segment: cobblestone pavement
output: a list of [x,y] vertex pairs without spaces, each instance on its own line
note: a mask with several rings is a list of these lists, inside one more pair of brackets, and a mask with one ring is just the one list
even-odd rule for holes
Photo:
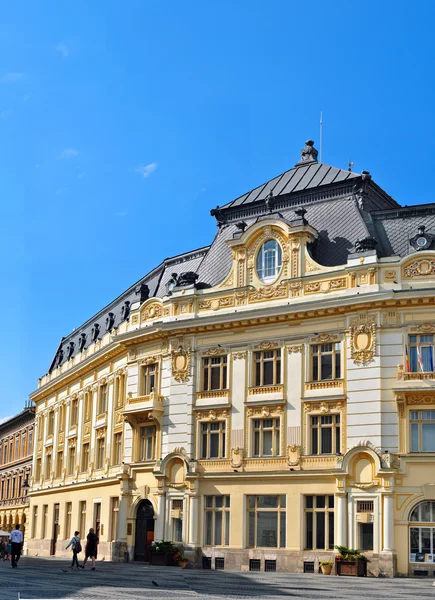
[[[104,562],[97,563],[97,569],[94,573],[89,569],[63,573],[62,569],[68,569],[69,563],[63,560],[23,557],[17,569],[12,569],[9,563],[0,562],[0,600],[17,600],[19,592],[22,599],[46,599],[133,600],[146,598],[183,600],[264,598],[281,600],[285,597],[301,599],[368,600],[386,599],[391,600],[418,600],[428,598],[435,600],[435,589],[432,585],[433,580],[354,578],[301,574],[273,573],[245,573],[226,571],[208,571],[162,567],[153,567],[141,564],[115,564]],[[153,579],[159,587],[152,584]]]

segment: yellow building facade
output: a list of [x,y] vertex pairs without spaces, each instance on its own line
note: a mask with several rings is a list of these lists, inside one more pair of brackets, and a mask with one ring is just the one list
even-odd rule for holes
[[31,403],[27,403],[25,409],[17,415],[0,424],[0,529],[9,533],[19,523],[26,543],[27,525],[29,521],[29,498],[27,493],[30,481],[33,460],[34,434],[34,408]]
[[30,397],[36,403],[35,446],[31,492],[29,554],[65,556],[65,543],[77,528],[83,537],[91,526],[99,532],[99,556],[111,560],[148,560],[148,547],[154,539],[183,544],[196,565],[215,568],[304,571],[317,570],[320,561],[335,556],[334,544],[362,548],[371,561],[368,571],[375,575],[435,573],[435,378],[433,364],[435,325],[435,250],[430,232],[435,207],[402,208],[365,174],[359,175],[319,164],[312,142],[307,143],[296,167],[214,212],[219,230],[211,246],[168,259],[62,342],[50,368]]

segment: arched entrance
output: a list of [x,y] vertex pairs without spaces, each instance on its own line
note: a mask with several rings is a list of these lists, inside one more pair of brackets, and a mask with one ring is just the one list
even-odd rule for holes
[[134,559],[138,561],[145,561],[149,560],[148,553],[148,549],[154,539],[154,510],[150,500],[144,500],[140,502],[137,510],[136,519],[135,548]]

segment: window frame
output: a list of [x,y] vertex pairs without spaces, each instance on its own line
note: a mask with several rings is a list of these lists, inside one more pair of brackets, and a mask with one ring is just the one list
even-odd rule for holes
[[[153,390],[158,393],[159,387],[158,383],[159,377],[159,362],[155,361],[148,364],[146,363],[141,365],[140,370],[140,376],[139,380],[140,386],[140,392],[137,396],[149,396]],[[150,384],[153,377],[153,385]],[[154,367],[154,371],[150,370]]]
[[[282,348],[270,348],[272,349],[254,350],[252,357],[253,370],[252,377],[252,388],[258,388],[282,385],[282,367],[283,363],[282,356]],[[273,371],[272,382],[265,384],[264,365],[269,363],[273,363]],[[264,356],[267,353],[271,353],[274,355],[270,357]]]
[[[334,340],[326,342],[309,343],[309,382],[316,383],[320,382],[337,381],[343,379],[343,347],[341,341]],[[322,357],[326,357],[331,355],[331,377],[322,377]],[[332,346],[331,350],[323,350],[324,346]],[[315,358],[317,358],[317,364],[316,368],[317,374],[315,372]],[[339,364],[337,366],[337,356]],[[317,352],[313,351],[317,348]]]
[[[157,450],[157,428],[156,424],[151,423],[149,424],[140,426],[137,433],[138,437],[137,459],[139,463],[140,462],[152,461],[156,460]],[[143,458],[143,450],[147,448],[147,444],[145,440],[151,439],[152,449],[152,458]],[[153,434],[148,436],[143,437],[141,431],[148,429],[153,430]]]
[[[228,428],[228,424],[227,419],[219,417],[213,420],[208,419],[198,420],[198,430],[197,434],[198,438],[198,460],[218,460],[227,458]],[[218,457],[210,456],[211,442],[212,435],[218,437]],[[204,436],[206,436],[206,455],[204,458]],[[211,426],[216,424],[220,427],[216,430],[211,431]],[[204,431],[204,426],[208,427],[206,431]]]
[[[204,495],[204,511],[203,534],[203,545],[210,547],[226,547],[231,545],[231,498],[230,494],[224,494],[222,495],[217,494],[213,495]],[[221,514],[221,532],[220,534],[222,543],[216,545],[216,531],[219,526],[216,522],[216,513]],[[209,513],[211,516],[211,540],[207,540],[207,522]],[[222,498],[222,504],[220,507],[216,505],[216,498]],[[210,506],[207,507],[208,499],[211,499]]]
[[[430,424],[435,426],[435,406],[432,410],[429,406],[426,408],[409,409],[408,428],[409,426],[409,453],[416,454],[426,454],[435,453],[435,438],[433,449],[427,450],[423,450],[423,424]],[[414,445],[413,438],[413,432],[415,430],[412,425],[416,425],[417,435],[417,442],[418,448],[417,450],[413,449]],[[429,419],[423,419],[422,416],[425,413],[433,413]],[[417,413],[418,417],[415,419],[412,418],[413,413]]]
[[[273,548],[277,550],[286,548],[287,544],[287,499],[286,494],[261,494],[257,495],[249,494],[246,497],[246,548],[264,548],[268,549]],[[258,513],[277,513],[276,518],[276,529],[277,533],[276,546],[268,545],[259,545],[257,540],[258,532]],[[277,497],[277,507],[272,507],[268,508],[264,506],[259,506],[259,499],[267,497]],[[250,514],[254,514],[254,544],[250,545],[250,522],[251,524]],[[284,543],[282,543],[281,536],[281,515],[284,515]],[[250,498],[254,498],[254,507],[250,507]],[[282,504],[284,498],[284,507]]]
[[[252,417],[250,426],[251,432],[251,450],[250,455],[255,458],[270,458],[282,456],[282,422],[281,420],[282,416],[276,416],[272,415],[265,417],[257,415]],[[272,432],[272,454],[264,454],[264,439],[265,433],[270,431]],[[258,453],[255,452],[256,442],[256,433],[258,433],[259,445]],[[272,421],[272,425],[266,428],[263,424],[267,421]],[[256,422],[259,422],[259,427],[256,427]]]
[[[435,334],[431,333],[409,333],[407,340],[409,351],[409,372],[414,373],[434,373],[435,351]],[[419,349],[420,351],[420,356],[424,363],[423,354],[421,351],[422,348],[429,348],[431,357],[429,360],[432,362],[432,371],[428,370],[422,370],[418,359]],[[432,338],[430,341],[426,340],[422,341],[421,338]],[[414,337],[416,338],[415,343],[410,339]]]
[[[329,456],[339,454],[341,453],[342,441],[342,416],[341,412],[329,412],[328,414],[316,413],[309,413],[308,416],[309,443],[310,455],[317,456]],[[331,452],[323,452],[321,447],[323,442],[322,437],[322,430],[331,428]],[[317,452],[314,451],[313,434],[313,430],[317,431]],[[332,418],[332,424],[321,423],[322,420],[327,418]],[[313,419],[317,419],[318,423],[313,427]],[[337,449],[337,441],[339,446]],[[339,421],[337,424],[337,417]]]
[[[228,369],[229,367],[227,354],[219,354],[221,355],[203,356],[201,359],[201,391],[211,393],[217,391],[223,391],[228,389]],[[213,371],[218,369],[219,373],[219,387],[212,387]],[[212,363],[219,359],[219,363]]]
[[[258,250],[255,261],[255,271],[258,278],[261,282],[267,285],[273,283],[279,276],[282,270],[283,262],[283,250],[278,240],[272,237],[263,241],[263,242]],[[274,255],[273,257],[274,267],[274,275],[265,275],[264,273],[271,269],[267,266],[268,258],[268,253],[272,254],[273,251]],[[275,247],[270,249],[265,247],[272,242]]]
[[[334,494],[303,494],[303,543],[302,545],[303,551],[330,551],[334,549],[336,533],[335,528],[335,498]],[[314,516],[320,513],[325,514],[324,523],[324,545],[329,547],[317,548],[318,531],[317,533],[318,519]],[[307,537],[308,535],[307,514],[313,514],[311,526],[312,547],[309,547]],[[325,507],[317,506],[318,498],[325,498]],[[330,526],[332,521],[333,536],[334,540],[331,544],[330,540]],[[307,499],[312,497],[312,507],[307,507]],[[330,506],[331,497],[334,505]],[[332,512],[332,520],[329,516]]]
[[113,448],[112,465],[120,465],[122,462],[123,439],[122,431],[118,431],[113,434]]

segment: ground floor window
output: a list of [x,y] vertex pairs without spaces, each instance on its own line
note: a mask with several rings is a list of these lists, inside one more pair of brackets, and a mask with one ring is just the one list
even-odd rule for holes
[[205,509],[204,544],[210,546],[216,546],[229,545],[230,521],[230,496],[205,496]]
[[410,562],[434,562],[435,544],[435,501],[429,501],[421,503],[415,507],[411,514],[410,519],[412,523],[410,527]]
[[172,499],[172,540],[175,542],[182,542],[182,529],[183,503],[183,499]]
[[305,542],[304,547],[305,550],[333,550],[334,546],[334,495],[307,495],[304,499]]
[[248,514],[248,547],[266,547],[283,548],[286,544],[286,495],[269,495],[265,496],[247,496]]

